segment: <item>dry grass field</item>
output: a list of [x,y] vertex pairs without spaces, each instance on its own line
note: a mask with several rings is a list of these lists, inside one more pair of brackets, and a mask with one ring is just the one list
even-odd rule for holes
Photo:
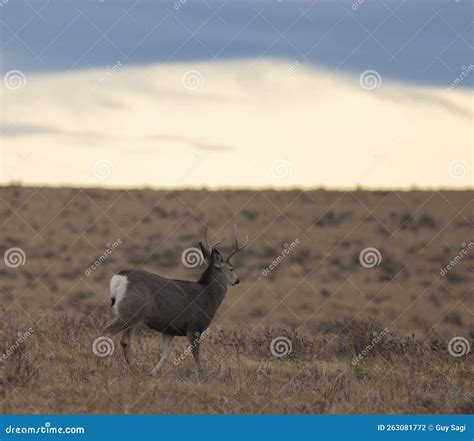
[[[0,329],[0,404],[2,413],[124,413],[472,413],[472,351],[457,358],[448,352],[448,343],[454,337],[463,337],[473,346],[472,246],[473,192],[466,192],[268,191],[178,191],[27,188],[10,186],[0,189],[1,254],[0,277],[1,314]],[[196,279],[203,267],[190,268],[182,263],[183,251],[198,244],[206,222],[215,237],[228,236],[221,249],[227,253],[231,248],[234,223],[242,236],[249,235],[249,247],[234,259],[241,284],[230,289],[202,346],[204,377],[198,382],[193,370],[192,356],[183,356],[187,340],[175,339],[172,354],[157,378],[149,375],[161,351],[159,336],[143,328],[134,338],[134,365],[126,366],[117,337],[113,354],[97,357],[91,347],[113,315],[109,301],[108,284],[111,276],[120,269],[139,268],[170,277]],[[286,336],[292,351],[280,358],[271,352],[272,340]],[[361,258],[361,251],[373,247],[375,262]]]

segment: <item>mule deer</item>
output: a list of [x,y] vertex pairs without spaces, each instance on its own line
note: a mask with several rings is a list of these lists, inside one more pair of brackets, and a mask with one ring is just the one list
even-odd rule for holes
[[230,261],[231,257],[247,245],[248,237],[244,245],[239,246],[237,239],[237,231],[235,231],[235,248],[225,260],[216,247],[222,240],[212,246],[208,243],[206,226],[205,235],[205,244],[198,242],[207,266],[197,282],[169,279],[146,271],[132,270],[121,271],[113,276],[110,283],[110,291],[112,306],[116,314],[116,318],[103,332],[112,335],[122,332],[121,344],[126,362],[131,364],[131,340],[134,327],[141,323],[162,334],[162,351],[160,360],[152,371],[153,376],[157,373],[169,355],[174,336],[187,336],[189,341],[198,376],[201,372],[199,358],[200,335],[208,328],[215,314],[225,297],[228,287],[238,284],[239,280]]

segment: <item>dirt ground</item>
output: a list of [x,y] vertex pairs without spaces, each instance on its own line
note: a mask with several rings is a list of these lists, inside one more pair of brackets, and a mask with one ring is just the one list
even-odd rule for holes
[[[324,191],[172,191],[2,187],[0,193],[1,254],[0,277],[1,314],[0,331],[0,403],[2,412],[192,413],[472,413],[472,354],[473,324],[472,267],[474,259],[472,191],[348,192]],[[228,237],[220,248],[223,253],[230,252],[235,223],[241,238],[249,237],[249,247],[235,257],[235,269],[242,282],[230,290],[202,344],[203,378],[199,382],[193,370],[192,357],[186,355],[186,339],[175,339],[172,354],[157,378],[149,375],[159,356],[160,338],[151,331],[140,330],[134,338],[135,361],[131,368],[124,363],[118,338],[113,337],[113,353],[97,357],[92,344],[113,316],[108,291],[109,279],[117,270],[138,268],[174,278],[197,279],[204,266],[187,262],[188,250],[202,240],[205,223],[213,238]],[[275,353],[275,341],[283,345],[283,353]]]

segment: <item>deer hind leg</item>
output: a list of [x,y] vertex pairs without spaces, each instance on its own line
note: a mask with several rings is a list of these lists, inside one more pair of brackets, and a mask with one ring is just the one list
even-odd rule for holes
[[128,365],[130,365],[132,360],[131,355],[131,343],[134,329],[135,328],[131,327],[123,331],[121,341],[120,343],[122,347],[123,351],[124,357]]
[[187,335],[194,361],[198,378],[200,378],[202,373],[200,363],[200,346],[201,334],[198,332],[189,332]]
[[166,334],[162,334],[162,350],[161,357],[157,365],[153,368],[152,373],[152,375],[156,375],[156,374],[159,370],[169,355],[171,348],[171,344],[174,336]]

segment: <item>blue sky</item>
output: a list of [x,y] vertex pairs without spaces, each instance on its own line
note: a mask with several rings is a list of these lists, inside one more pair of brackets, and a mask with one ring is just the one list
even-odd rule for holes
[[[1,8],[2,72],[18,69],[24,72],[64,71],[112,65],[120,61],[125,65],[241,58],[274,57],[293,60],[303,64],[322,66],[336,72],[358,73],[367,69],[377,70],[384,78],[407,82],[448,86],[466,66],[473,64],[473,3],[449,1],[330,1],[287,1],[235,2],[182,0],[177,2],[104,0],[84,1],[3,0]],[[472,87],[474,75],[470,75],[459,87]]]

